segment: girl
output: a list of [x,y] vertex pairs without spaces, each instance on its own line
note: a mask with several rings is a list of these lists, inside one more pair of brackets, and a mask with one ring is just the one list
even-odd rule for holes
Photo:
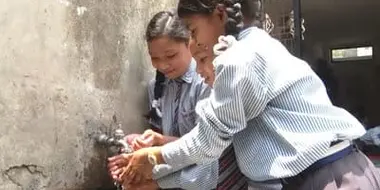
[[[194,110],[197,101],[205,97],[209,96],[210,90],[199,75],[195,72],[196,63],[192,58],[189,46],[190,33],[178,17],[167,11],[163,11],[156,14],[151,20],[147,27],[146,36],[149,52],[153,66],[157,69],[155,80],[149,86],[149,96],[151,105],[151,109],[148,115],[149,120],[152,125],[152,130],[147,130],[141,136],[134,138],[132,137],[127,140],[135,150],[145,147],[156,146],[160,146],[175,140],[179,137],[187,133],[195,126],[196,114]],[[154,170],[153,178],[154,180],[144,181],[143,185],[125,183],[126,189],[132,189],[137,188],[146,190],[151,189],[161,188],[165,189],[174,188],[205,190],[216,189],[241,189],[247,186],[245,178],[238,169],[233,150],[231,146],[224,154],[220,161],[223,165],[218,171],[218,160],[204,165],[188,165],[175,167],[171,167],[167,165],[157,165]],[[218,178],[219,171],[223,175]]]
[[[379,173],[365,155],[352,146],[352,141],[365,133],[363,126],[351,115],[346,111],[333,105],[329,99],[324,84],[306,63],[291,55],[283,45],[263,31],[251,25],[256,15],[251,6],[253,0],[179,0],[178,14],[186,20],[191,31],[193,43],[199,48],[192,52],[197,61],[197,70],[213,88],[211,95],[197,104],[196,111],[200,118],[196,128],[175,142],[159,147],[141,149],[131,154],[126,154],[110,158],[112,165],[127,166],[124,177],[141,176],[150,177],[153,165],[165,163],[173,167],[181,165],[208,163],[217,158],[226,147],[233,144],[240,169],[248,177],[250,182],[259,181],[281,180],[284,189],[300,190],[361,189],[380,189]],[[211,50],[220,35],[233,35],[239,40],[215,60]]]

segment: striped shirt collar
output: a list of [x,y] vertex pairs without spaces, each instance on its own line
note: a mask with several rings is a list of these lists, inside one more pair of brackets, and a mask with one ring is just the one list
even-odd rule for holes
[[180,77],[181,78],[173,79],[169,79],[165,82],[169,83],[167,82],[172,82],[176,81],[181,80],[186,83],[191,83],[193,79],[196,74],[196,63],[195,59],[192,58],[191,63],[190,62],[189,67],[185,74]]
[[250,27],[243,29],[237,36],[237,40],[240,40],[244,38],[253,30],[257,28],[258,27]]

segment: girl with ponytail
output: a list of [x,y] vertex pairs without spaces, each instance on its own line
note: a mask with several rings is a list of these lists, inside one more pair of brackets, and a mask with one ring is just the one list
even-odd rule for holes
[[[198,103],[196,111],[200,118],[196,127],[186,135],[172,143],[168,143],[163,146],[141,149],[133,153],[112,158],[113,162],[119,162],[126,167],[126,175],[121,177],[129,178],[141,175],[149,176],[154,165],[165,164],[173,167],[197,163],[199,165],[216,160],[226,148],[233,144],[239,167],[251,184],[259,182],[280,181],[284,190],[300,190],[365,189],[380,189],[380,174],[371,161],[353,145],[353,141],[364,134],[365,130],[361,123],[347,111],[332,104],[323,83],[313,71],[307,63],[294,56],[278,41],[256,26],[261,6],[259,0],[179,0],[178,15],[185,20],[191,32],[192,54],[197,61],[197,71],[213,89],[211,95]],[[218,40],[227,42],[227,50],[216,57],[213,51]],[[150,162],[148,158],[154,158],[153,165],[145,164]],[[229,41],[233,36],[237,41]]]
[[[187,133],[195,126],[196,120],[195,106],[197,102],[205,97],[209,96],[211,89],[204,83],[202,78],[197,74],[195,69],[196,65],[195,61],[192,57],[189,45],[190,34],[185,25],[179,17],[169,11],[163,11],[156,14],[149,23],[145,34],[152,64],[156,71],[155,79],[151,81],[148,87],[150,107],[150,109],[146,116],[151,125],[151,129],[147,130],[141,135],[128,135],[126,138],[128,143],[136,150],[146,147],[156,146],[160,146],[177,139]],[[125,181],[124,186],[128,189],[132,189],[137,188],[146,190],[158,188],[165,189],[203,189],[208,190],[216,188],[218,183],[218,161],[203,165],[192,165],[175,168],[164,166],[157,166],[152,179],[146,179],[140,183],[133,181],[129,183]],[[232,190],[247,186],[246,182],[241,173],[238,180],[230,181],[234,183],[224,187]],[[232,162],[227,165],[237,167],[236,162]]]

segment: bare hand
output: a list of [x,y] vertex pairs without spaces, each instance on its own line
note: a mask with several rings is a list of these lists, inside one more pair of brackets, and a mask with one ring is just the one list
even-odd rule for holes
[[116,156],[115,156],[108,159],[109,162],[108,165],[109,174],[111,175],[112,179],[117,181],[122,182],[122,180],[120,177],[120,176],[125,170],[125,168],[128,164],[128,154],[121,154]]
[[135,151],[140,149],[142,148],[146,148],[154,146],[158,146],[162,145],[162,141],[163,137],[162,135],[150,129],[147,129],[142,135],[137,138],[135,138],[131,145],[132,147]]
[[121,183],[140,183],[143,181],[149,180],[152,178],[146,179],[141,173],[137,173],[134,175],[128,175],[126,174],[127,170],[126,171],[129,162],[129,158],[132,156],[129,154],[121,154],[116,156],[109,158],[109,165],[108,163],[109,173],[110,173],[113,180],[118,182]]
[[141,136],[141,134],[128,134],[130,135],[126,135],[124,138],[124,142],[125,141],[130,145],[132,145],[135,139]]
[[[132,182],[136,183],[144,179],[152,179],[152,175],[153,165],[149,163],[148,158],[148,153],[160,153],[161,147],[152,147],[150,148],[144,148],[136,151],[131,154],[125,154],[109,158],[110,163],[108,167],[113,171],[115,176],[117,176],[117,180],[122,181],[128,184]],[[123,170],[117,169],[125,167]]]

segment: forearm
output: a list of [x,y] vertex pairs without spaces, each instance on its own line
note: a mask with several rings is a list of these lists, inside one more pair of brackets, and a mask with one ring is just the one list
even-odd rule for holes
[[162,137],[159,141],[158,147],[159,146],[161,146],[166,144],[170,142],[177,141],[175,140],[179,139],[178,137],[168,136],[162,136]]
[[199,123],[193,130],[179,139],[174,143],[169,143],[163,146],[158,157],[162,163],[166,163],[173,166],[180,166],[184,164],[188,165],[196,163],[206,163],[219,158],[224,149],[228,147],[232,142],[233,136],[246,128],[248,121],[254,118],[261,113],[264,109],[268,101],[265,89],[258,78],[254,73],[253,63],[249,62],[246,66],[242,64],[238,66],[233,65],[221,66],[215,70],[220,70],[219,76],[214,85],[214,90],[210,97],[197,103],[196,111],[199,116]]
[[232,135],[227,135],[227,136],[223,133],[218,133],[216,129],[212,129],[212,126],[206,126],[200,127],[196,126],[193,130],[176,141],[175,142],[164,145],[156,155],[159,163],[166,163],[174,167],[181,167],[194,164],[195,163],[208,163],[212,161],[217,160],[220,156],[224,149],[230,145],[232,141]]
[[196,190],[203,189],[213,189],[216,187],[218,178],[218,160],[209,164],[203,165],[195,165],[189,166],[180,171],[169,174],[156,180],[160,188],[167,189],[176,188],[187,189],[192,190],[192,189]]

